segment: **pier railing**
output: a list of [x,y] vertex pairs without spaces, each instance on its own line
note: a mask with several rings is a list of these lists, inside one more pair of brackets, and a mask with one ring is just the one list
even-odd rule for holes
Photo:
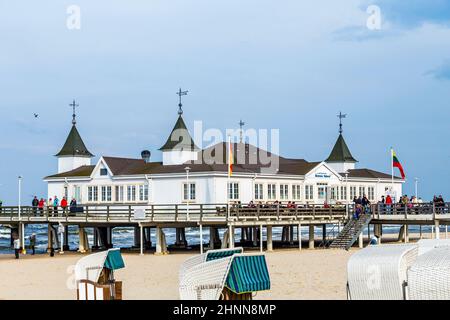
[[407,204],[394,204],[390,205],[382,204],[375,204],[371,205],[371,208],[374,218],[378,219],[391,216],[394,217],[400,217],[402,216],[406,218],[410,216],[426,215],[433,219],[446,215],[450,215],[450,203],[426,203],[414,204],[411,203]]
[[247,206],[220,204],[172,204],[144,205],[139,204],[135,205],[80,205],[76,207],[56,208],[39,208],[28,206],[16,207],[0,207],[0,222],[17,221],[39,222],[56,221],[85,222],[134,222],[138,221],[155,222],[199,222],[206,221],[215,222],[265,220],[303,220],[326,219],[343,220],[347,218],[351,209],[345,205],[334,205],[330,206],[318,205],[297,205],[289,207],[283,205],[257,206]]

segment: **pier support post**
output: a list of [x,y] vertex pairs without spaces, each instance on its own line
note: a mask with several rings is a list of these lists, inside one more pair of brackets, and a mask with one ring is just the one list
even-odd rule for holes
[[435,239],[440,239],[440,227],[439,220],[435,220]]
[[140,247],[141,237],[140,235],[141,231],[140,227],[139,226],[135,226],[134,229],[134,247],[138,248]]
[[65,227],[64,225],[64,244],[62,246],[62,251],[69,251],[69,229],[67,224]]
[[[209,248],[211,250],[215,248],[215,235],[214,228],[212,227],[210,227],[209,230],[210,237]],[[241,228],[242,232],[244,231]]]
[[409,227],[406,223],[404,226],[404,243],[408,243],[409,241]]
[[[231,225],[229,225],[229,247],[230,249],[234,248],[234,227]],[[254,231],[253,233],[255,233]]]
[[[53,229],[51,225],[49,223],[48,225],[48,246],[47,250],[50,251],[53,249],[53,232],[52,228]],[[20,231],[20,228],[19,229]]]
[[326,224],[323,224],[322,229],[322,240],[325,244],[327,235],[326,228]]
[[260,229],[260,251],[262,254],[263,250],[263,226],[261,225],[259,229]]
[[363,246],[363,240],[364,240],[363,236],[363,232],[361,232],[358,239],[358,244],[359,248],[361,248],[362,250]]
[[20,246],[23,250],[25,248],[24,233],[24,225],[23,223],[19,223],[18,234],[20,242]]
[[144,255],[144,232],[143,227],[144,226],[140,225],[140,255]]
[[267,239],[267,251],[269,252],[273,251],[273,247],[272,230],[272,226],[268,226],[266,227]]
[[79,247],[78,251],[82,253],[84,253],[89,249],[89,245],[86,232],[85,231],[84,227],[79,226]]
[[[253,233],[253,240],[252,238],[253,244],[253,246],[257,246],[258,232],[256,231],[258,231],[256,227],[251,228],[253,229],[252,235]],[[233,229],[233,233],[234,235],[234,231]]]
[[[107,227],[106,230],[106,235],[107,247],[109,248],[113,248],[112,233],[113,228],[111,227]],[[141,231],[142,233],[142,230]]]
[[160,255],[162,254],[162,232],[161,227],[157,226],[156,229],[156,250],[155,254]]
[[309,249],[314,249],[314,225],[309,225]]
[[203,254],[203,227],[201,223],[199,226],[200,231],[199,229],[200,237],[200,254]]
[[299,250],[302,250],[302,238],[301,229],[301,225],[300,223],[297,227],[297,237],[299,244]]

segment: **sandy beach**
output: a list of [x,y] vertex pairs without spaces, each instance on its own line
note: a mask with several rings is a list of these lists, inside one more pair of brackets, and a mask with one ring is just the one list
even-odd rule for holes
[[[272,285],[271,290],[259,293],[254,299],[346,299],[346,268],[347,262],[351,255],[360,249],[353,248],[349,251],[325,249],[317,249],[313,250],[283,249],[266,254]],[[18,260],[13,259],[13,255],[0,255],[0,270],[1,278],[0,299],[28,299],[71,300],[76,299],[76,292],[73,288],[73,266],[83,255],[75,253],[66,253],[62,255],[57,254],[52,259],[47,255],[23,256]],[[163,256],[156,256],[150,253],[142,256],[136,253],[123,253],[126,268],[116,272],[116,279],[123,281],[123,299],[178,299],[178,272],[180,264],[187,258],[197,253],[182,253],[178,252]],[[418,239],[417,235],[410,234],[411,241]],[[396,235],[386,235],[389,240],[393,241]]]

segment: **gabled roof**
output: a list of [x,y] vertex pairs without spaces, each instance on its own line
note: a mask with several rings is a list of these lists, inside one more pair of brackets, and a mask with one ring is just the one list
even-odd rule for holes
[[[362,169],[354,169],[348,170],[347,174],[349,178],[363,178],[382,179],[391,179],[392,177],[391,175],[373,170],[365,168],[360,168]],[[399,177],[393,176],[395,180],[403,180]],[[345,176],[346,173],[340,173],[340,175]]]
[[90,157],[95,156],[89,152],[84,143],[75,125],[73,125],[64,145],[60,151],[56,155],[57,157],[64,156],[73,156]]
[[357,160],[353,158],[353,157],[346,143],[342,134],[339,134],[339,136],[329,157],[324,161],[329,162],[357,162]]
[[166,142],[159,150],[163,151],[180,150],[190,150],[194,151],[199,149],[195,144],[191,136],[181,115],[180,114],[173,129]]

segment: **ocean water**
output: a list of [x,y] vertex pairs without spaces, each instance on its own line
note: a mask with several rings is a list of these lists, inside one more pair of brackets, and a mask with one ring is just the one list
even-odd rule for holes
[[[46,253],[47,247],[47,224],[39,225],[26,225],[25,232],[25,242],[27,247],[29,243],[29,237],[32,233],[36,233],[36,253]],[[114,247],[123,248],[132,248],[134,244],[134,228],[130,227],[117,227],[113,229],[112,238]],[[10,229],[0,225],[0,254],[9,254],[13,253],[13,249],[10,243]],[[189,245],[199,245],[200,241],[199,228],[186,228],[186,238]],[[76,250],[78,247],[78,226],[69,226],[69,246],[70,250]],[[171,228],[164,228],[168,245],[175,243],[175,229]],[[383,228],[383,233],[398,233],[401,226],[395,226],[385,225]],[[282,227],[273,227],[273,236],[275,241],[281,239]],[[204,228],[203,233],[203,238],[204,244],[209,243],[209,232],[208,228]],[[93,245],[93,228],[86,228],[90,245]],[[327,234],[330,236],[337,233],[337,227],[333,228],[330,224],[327,228]],[[308,240],[308,228],[306,225],[301,231],[303,240]],[[316,226],[315,233],[318,237],[322,237],[322,228]],[[422,226],[422,233],[431,232],[431,226]],[[155,229],[152,228],[151,236],[152,244],[155,245]],[[410,226],[410,232],[419,232],[419,226]],[[236,240],[240,239],[240,229],[236,229]],[[219,234],[221,239],[226,229],[219,229]],[[263,239],[267,235],[263,229]],[[363,234],[367,235],[367,228]],[[446,231],[443,227],[440,231]],[[373,227],[370,232],[373,234]]]

